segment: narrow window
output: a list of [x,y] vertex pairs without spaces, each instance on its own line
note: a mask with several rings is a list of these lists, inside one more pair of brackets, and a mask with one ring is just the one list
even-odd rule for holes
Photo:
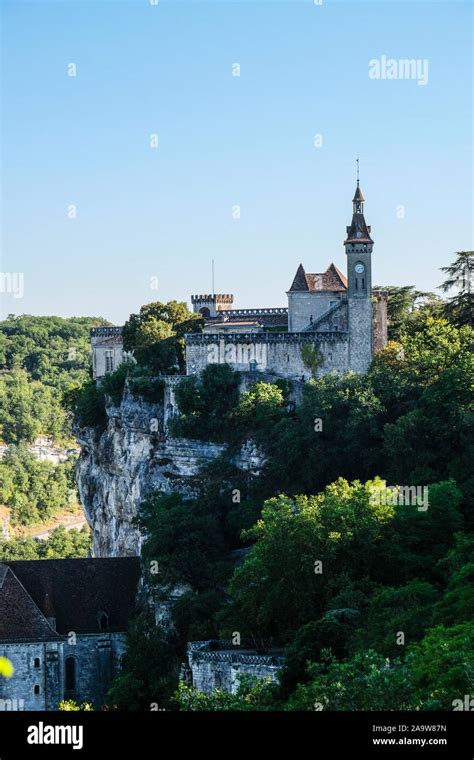
[[106,613],[100,613],[99,618],[99,630],[107,630],[108,628],[108,617]]
[[39,695],[40,691],[40,687],[37,685],[35,685],[34,688],[34,693],[35,695]]
[[66,658],[65,665],[65,691],[74,691],[76,687],[76,662],[74,657],[70,656]]
[[355,290],[358,290],[358,280],[356,277],[355,282]]
[[114,370],[114,359],[113,352],[110,350],[106,350],[105,353],[105,369],[106,373],[111,372]]
[[366,279],[362,278],[362,288],[364,291],[365,287],[365,280]]
[[35,658],[34,661],[34,668],[39,668],[40,666],[40,660],[39,658]]

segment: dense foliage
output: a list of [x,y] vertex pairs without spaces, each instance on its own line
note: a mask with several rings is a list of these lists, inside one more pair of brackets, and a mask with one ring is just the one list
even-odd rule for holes
[[56,464],[46,461],[41,461],[28,451],[24,444],[9,448],[0,462],[0,502],[11,509],[12,524],[29,525],[49,519],[69,505],[76,503],[76,493],[72,460]]
[[89,528],[85,525],[81,530],[73,529],[69,530],[61,526],[51,531],[47,539],[23,538],[17,538],[6,540],[0,540],[0,561],[27,560],[52,559],[79,558],[87,558],[91,544],[91,537]]
[[123,334],[125,350],[132,353],[138,364],[150,367],[157,374],[173,374],[184,370],[185,365],[184,337],[185,333],[199,332],[203,325],[202,315],[190,313],[185,302],[171,301],[167,303],[154,302],[141,307],[139,314],[132,314],[124,327]]
[[[473,691],[474,537],[471,501],[473,445],[473,334],[470,327],[445,320],[433,302],[400,320],[399,337],[377,356],[367,376],[317,377],[306,384],[298,403],[286,385],[258,383],[238,397],[237,380],[229,368],[209,367],[201,377],[188,378],[177,390],[182,412],[174,427],[175,434],[230,443],[227,455],[201,475],[196,498],[150,494],[139,517],[149,536],[143,551],[146,566],[159,568],[148,573],[148,582],[157,584],[161,598],[171,605],[180,652],[188,639],[231,638],[237,632],[261,651],[283,646],[286,658],[279,684],[243,683],[237,695],[202,694],[182,684],[171,699],[180,710],[278,709],[293,710],[453,709],[454,701]],[[239,471],[230,463],[237,445],[251,437],[265,459],[257,475]],[[389,484],[422,489],[427,503],[383,502]],[[178,585],[184,593],[176,599],[171,591]]]
[[91,360],[89,331],[92,326],[105,324],[104,320],[96,318],[72,318],[20,316],[11,315],[0,323],[0,437],[7,443],[30,442],[43,433],[57,441],[71,436],[70,417],[62,405],[63,395],[80,386],[88,379]]

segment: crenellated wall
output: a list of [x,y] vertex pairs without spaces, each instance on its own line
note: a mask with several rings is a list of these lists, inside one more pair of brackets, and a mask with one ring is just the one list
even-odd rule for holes
[[210,334],[195,334],[186,336],[186,352],[187,374],[199,373],[210,363],[228,363],[235,369],[241,371],[250,371],[254,362],[255,371],[271,373],[291,379],[309,379],[311,371],[304,365],[301,354],[302,347],[308,344],[317,347],[323,356],[324,363],[320,373],[325,374],[332,371],[342,372],[347,371],[349,364],[348,339],[347,333],[336,331],[320,331],[322,332],[245,334],[234,333],[223,336]]
[[190,674],[192,686],[201,691],[210,694],[217,689],[234,694],[237,690],[242,676],[251,676],[260,680],[267,679],[275,683],[278,679],[278,673],[283,665],[284,660],[280,652],[272,654],[259,654],[252,650],[226,649],[222,647],[231,642],[219,642],[219,647],[216,651],[208,649],[211,642],[189,642],[187,654],[188,664],[187,670]]

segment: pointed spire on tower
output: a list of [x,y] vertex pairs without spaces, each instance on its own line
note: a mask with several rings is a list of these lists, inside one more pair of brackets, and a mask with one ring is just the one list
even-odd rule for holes
[[353,206],[353,213],[352,222],[350,226],[346,228],[347,232],[347,238],[345,242],[358,242],[373,243],[370,234],[371,228],[366,224],[364,216],[364,205],[365,199],[360,188],[359,179],[359,157],[357,156],[356,165],[357,163],[357,180],[356,189],[352,200]]
[[357,183],[355,193],[353,199],[353,213],[363,213],[363,204],[365,199],[360,189],[359,178],[359,157],[358,155],[356,160],[357,168]]

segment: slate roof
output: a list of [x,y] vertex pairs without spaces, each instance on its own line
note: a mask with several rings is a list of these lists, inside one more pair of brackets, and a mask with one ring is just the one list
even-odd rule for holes
[[[288,309],[279,308],[279,310],[274,313],[269,309],[267,313],[262,313],[262,309],[256,309],[253,311],[250,309],[245,310],[245,319],[253,320],[259,323],[264,327],[286,327],[288,324]],[[227,322],[236,322],[243,319],[242,310],[227,310],[218,312],[217,318],[206,320],[206,324],[212,324],[224,317]]]
[[139,557],[117,558],[66,559],[58,560],[22,560],[5,563],[10,569],[8,576],[15,578],[16,585],[10,580],[5,592],[0,588],[0,637],[4,639],[4,618],[11,616],[15,623],[10,623],[5,631],[19,638],[36,638],[38,634],[45,633],[44,624],[37,623],[32,616],[19,618],[16,608],[26,607],[18,587],[25,589],[35,605],[42,613],[56,617],[56,628],[58,633],[63,635],[73,631],[77,633],[95,633],[100,631],[99,617],[102,612],[108,616],[108,631],[126,631],[130,618],[135,610],[135,599],[141,574]]
[[357,185],[353,200],[353,202],[364,202],[365,200],[361,190],[360,191],[359,183],[357,183]]
[[95,344],[97,347],[113,345],[123,345],[123,339],[121,335],[116,335],[110,337],[101,339]]
[[366,225],[365,219],[363,213],[354,213],[350,227],[346,227],[347,237],[345,243],[351,242],[366,243],[374,243],[370,235],[370,226]]
[[343,292],[347,290],[347,279],[343,274],[332,262],[324,273],[306,273],[301,263],[298,268],[289,292],[302,291],[316,291]]
[[1,563],[0,568],[0,641],[54,641],[59,639],[58,635],[50,625],[41,611],[8,565]]

